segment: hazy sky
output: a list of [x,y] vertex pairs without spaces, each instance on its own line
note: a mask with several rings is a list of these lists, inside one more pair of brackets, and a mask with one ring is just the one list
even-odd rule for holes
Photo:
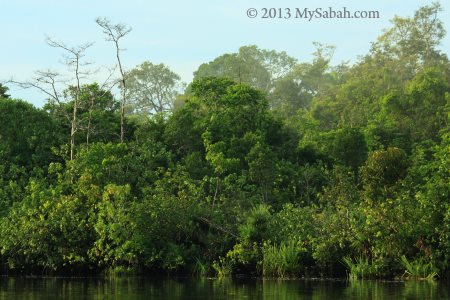
[[[201,63],[210,61],[222,54],[237,51],[240,46],[253,44],[265,49],[283,50],[301,61],[309,61],[314,50],[312,42],[316,41],[337,46],[334,58],[335,63],[345,60],[355,61],[358,56],[368,53],[371,43],[389,24],[389,20],[396,15],[411,16],[417,8],[433,1],[405,0],[321,0],[317,1],[309,0],[194,0],[188,1],[125,0],[3,0],[1,4],[0,23],[2,30],[0,53],[0,81],[13,77],[17,80],[28,80],[36,69],[61,69],[62,52],[45,45],[45,37],[50,36],[69,45],[76,45],[86,42],[96,42],[87,52],[87,59],[99,65],[114,65],[114,50],[111,44],[104,41],[101,29],[94,23],[97,16],[107,17],[113,21],[127,24],[134,29],[123,41],[123,46],[127,50],[122,54],[124,65],[129,69],[147,60],[156,63],[164,63],[180,75],[185,82],[190,82],[193,73]],[[326,8],[330,6],[337,10],[345,6],[349,10],[379,10],[381,19],[314,20],[310,21],[300,19],[249,19],[245,12],[250,8],[309,8],[314,9],[320,7]],[[41,107],[47,97],[36,91],[26,91],[10,86],[12,96],[26,100]],[[439,15],[450,32],[450,1],[441,1],[445,11]],[[441,47],[449,54],[450,39],[447,35]]]

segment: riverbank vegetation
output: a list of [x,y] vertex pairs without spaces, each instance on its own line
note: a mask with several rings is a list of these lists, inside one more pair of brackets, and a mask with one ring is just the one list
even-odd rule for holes
[[[48,103],[42,109],[12,97],[6,87],[0,86],[0,267],[3,274],[91,274],[116,270],[120,273],[162,274],[239,275],[277,277],[326,276],[350,276],[358,278],[400,277],[404,275],[421,278],[449,277],[450,264],[450,61],[438,46],[445,35],[444,25],[439,19],[440,5],[434,4],[420,8],[412,17],[397,17],[372,45],[370,52],[353,63],[331,64],[334,47],[319,44],[311,62],[301,62],[285,53],[248,46],[241,47],[237,53],[225,54],[199,67],[192,82],[180,91],[180,77],[165,66],[146,62],[132,70],[121,72],[118,98],[105,84],[77,81],[60,92],[51,84],[55,74],[40,73],[42,79],[21,85],[50,91]],[[113,29],[122,29],[124,40],[129,29],[102,21]]]

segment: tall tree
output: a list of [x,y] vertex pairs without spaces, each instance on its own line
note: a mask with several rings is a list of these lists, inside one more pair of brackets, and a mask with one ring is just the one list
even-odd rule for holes
[[391,72],[395,72],[403,82],[411,79],[420,67],[439,64],[445,57],[437,48],[440,44],[446,33],[443,22],[438,18],[438,14],[442,11],[442,6],[437,2],[419,8],[415,13],[413,17],[394,17],[392,21],[392,27],[385,31],[372,46],[372,54],[379,60],[390,61],[391,68]]
[[131,30],[131,28],[124,24],[119,23],[115,24],[111,23],[111,21],[106,18],[97,18],[96,22],[103,30],[103,31],[106,36],[106,40],[114,43],[117,63],[118,65],[121,78],[120,79],[121,94],[120,117],[120,141],[123,142],[124,138],[124,132],[125,128],[124,124],[125,118],[125,107],[127,102],[126,91],[127,88],[126,83],[126,75],[122,65],[122,63],[120,55],[121,49],[119,44],[121,39],[128,34]]
[[331,60],[335,50],[334,46],[313,42],[316,49],[313,55],[313,62],[298,63],[291,69],[289,73],[275,81],[271,92],[272,106],[284,115],[289,116],[296,113],[300,109],[309,109],[311,102],[314,97],[321,97],[325,96],[327,91],[334,86],[339,83],[347,71],[348,68],[346,64],[342,64],[337,67],[331,67]]
[[80,46],[74,47],[70,47],[60,42],[48,38],[47,41],[48,45],[52,47],[61,49],[67,52],[69,56],[66,59],[66,63],[68,67],[73,69],[75,82],[73,91],[72,96],[73,106],[71,119],[70,140],[70,159],[73,160],[75,153],[75,135],[78,130],[77,117],[77,111],[79,104],[79,99],[81,92],[82,79],[87,73],[82,71],[81,69],[83,65],[81,59],[85,56],[85,52],[93,43],[88,43]]
[[279,52],[272,50],[268,50],[260,49],[256,46],[242,46],[237,53],[225,54],[208,63],[202,64],[194,74],[195,79],[198,79],[211,76],[218,77],[226,77],[231,79],[238,83],[245,83],[266,92],[270,91],[275,81],[281,78],[290,72],[296,63],[296,59],[289,56],[284,52]]
[[165,112],[172,109],[174,100],[178,93],[178,89],[180,86],[180,77],[163,64],[156,64],[146,61],[127,73],[127,97],[130,101],[128,106],[131,113],[139,115],[146,115]]

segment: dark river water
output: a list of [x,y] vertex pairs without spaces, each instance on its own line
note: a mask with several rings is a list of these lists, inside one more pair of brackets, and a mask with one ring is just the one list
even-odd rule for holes
[[0,299],[28,299],[32,300],[71,299],[182,299],[310,299],[318,300],[329,299],[424,299],[450,299],[450,290],[447,284],[434,282],[409,281],[405,282],[385,281],[302,280],[221,279],[198,279],[186,278],[164,279],[130,277],[126,278],[22,278],[0,277]]

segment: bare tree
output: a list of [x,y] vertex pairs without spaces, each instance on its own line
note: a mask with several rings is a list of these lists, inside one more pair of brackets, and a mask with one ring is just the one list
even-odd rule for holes
[[61,42],[58,42],[48,37],[45,42],[52,47],[64,50],[66,54],[64,63],[66,64],[74,75],[72,80],[62,80],[61,74],[52,70],[36,71],[34,77],[30,81],[22,82],[18,82],[13,80],[9,80],[23,88],[34,88],[39,90],[48,96],[54,102],[63,108],[63,103],[66,98],[67,94],[60,91],[59,85],[63,84],[66,89],[74,86],[73,101],[73,108],[70,115],[65,109],[61,110],[70,124],[70,160],[74,159],[75,149],[75,135],[78,131],[77,118],[77,111],[79,104],[79,99],[81,88],[81,80],[90,73],[82,70],[82,67],[87,65],[87,63],[82,63],[82,59],[85,55],[85,52],[93,43],[88,43],[78,46],[70,47]]
[[[11,79],[7,82],[15,84],[19,86],[24,89],[33,88],[37,89],[45,94],[53,101],[60,104],[63,96],[59,91],[58,86],[57,88],[58,83],[61,83],[60,76],[58,72],[48,69],[46,70],[40,70],[35,72],[34,76],[31,80],[24,82],[18,81]],[[66,114],[66,118],[70,116]]]
[[119,46],[120,39],[127,35],[131,30],[131,28],[124,24],[119,23],[117,24],[112,24],[111,21],[106,18],[100,18],[100,17],[96,19],[96,23],[102,28],[107,40],[113,42],[115,46],[117,63],[119,68],[121,79],[120,77],[121,91],[120,116],[120,141],[123,142],[124,138],[124,120],[125,116],[126,94],[126,75],[122,66],[120,55],[121,50]]
[[79,46],[73,47],[69,47],[62,42],[58,42],[48,37],[46,41],[49,46],[56,48],[59,48],[65,50],[67,54],[65,64],[73,69],[75,80],[75,91],[73,97],[73,103],[72,116],[70,121],[71,125],[70,138],[70,157],[71,161],[74,157],[75,143],[75,135],[78,130],[77,121],[77,111],[79,103],[79,99],[81,91],[81,78],[89,74],[88,72],[81,72],[81,67],[87,64],[81,64],[81,60],[84,56],[85,51],[92,46],[92,43],[87,43]]

